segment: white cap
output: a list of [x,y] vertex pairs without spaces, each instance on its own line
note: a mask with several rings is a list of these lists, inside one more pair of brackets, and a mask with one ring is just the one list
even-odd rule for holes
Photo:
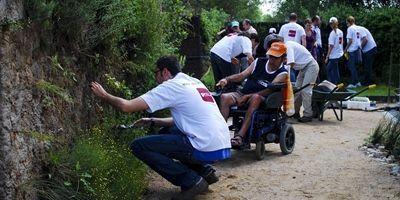
[[331,17],[329,21],[329,23],[339,22],[337,21],[339,20],[335,17]]
[[269,31],[270,35],[272,33],[276,33],[276,29],[274,28],[270,28]]

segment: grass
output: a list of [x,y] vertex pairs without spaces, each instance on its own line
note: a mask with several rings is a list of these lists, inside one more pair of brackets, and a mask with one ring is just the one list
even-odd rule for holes
[[[386,96],[388,95],[388,91],[389,87],[386,85],[377,85],[377,86],[366,91],[357,96]],[[390,96],[395,96],[396,94],[394,90],[395,89],[394,87],[390,87]],[[362,90],[363,89],[367,87],[362,86],[364,87],[359,87],[351,90],[356,90],[357,92]]]

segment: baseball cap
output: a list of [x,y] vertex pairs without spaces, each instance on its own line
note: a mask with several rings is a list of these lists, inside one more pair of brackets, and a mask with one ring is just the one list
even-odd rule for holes
[[268,48],[268,44],[273,40],[281,40],[283,43],[284,39],[276,34],[269,34],[269,35],[265,37],[263,46],[265,50],[266,49]]
[[270,55],[276,57],[280,57],[284,54],[285,54],[287,50],[286,45],[282,42],[273,42],[267,53],[267,55]]
[[339,22],[338,21],[338,19],[336,17],[332,17],[329,19],[329,23]]
[[231,27],[239,26],[239,22],[237,21],[232,21],[231,23]]
[[276,33],[276,29],[274,28],[270,28],[269,31],[270,35],[272,33]]

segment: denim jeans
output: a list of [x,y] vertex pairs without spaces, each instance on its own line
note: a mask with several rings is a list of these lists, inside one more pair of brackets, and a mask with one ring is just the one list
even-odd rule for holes
[[363,64],[364,84],[366,84],[367,85],[372,83],[372,68],[375,56],[375,55],[377,52],[377,48],[375,47],[370,50],[364,53],[363,54],[362,59],[363,57]]
[[355,50],[357,51],[349,52],[349,57],[350,57],[348,61],[348,69],[350,70],[351,76],[351,84],[356,85],[359,81],[357,69],[357,65],[360,61],[360,53],[359,51],[361,50]]
[[329,81],[335,84],[338,84],[340,80],[339,68],[338,67],[339,62],[340,58],[335,58],[337,59],[330,59],[328,60],[327,69],[327,73],[328,81]]
[[212,167],[197,160],[192,156],[194,149],[189,140],[185,135],[176,128],[172,128],[168,134],[146,136],[135,140],[131,143],[130,148],[135,156],[167,180],[176,186],[180,186],[182,190],[187,190],[194,186],[200,179],[202,174],[207,174],[212,168]]

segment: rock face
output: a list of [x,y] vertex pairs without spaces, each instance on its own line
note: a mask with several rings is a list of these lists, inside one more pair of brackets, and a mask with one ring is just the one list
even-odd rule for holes
[[[85,72],[77,72],[75,81],[54,69],[51,58],[55,55],[60,55],[54,50],[49,50],[42,47],[43,39],[40,34],[40,29],[31,24],[18,30],[11,30],[2,24],[0,36],[0,199],[37,199],[36,193],[26,187],[31,179],[40,174],[44,152],[50,143],[43,138],[48,137],[69,137],[85,126],[90,119],[88,112],[90,107],[85,94],[89,93],[85,76]],[[13,21],[24,20],[22,0],[0,0],[0,21],[9,20]],[[38,87],[38,83],[41,79],[54,84],[65,90],[73,98],[72,102],[68,102],[55,94]],[[70,69],[76,73],[78,61],[70,54],[70,66],[76,66]]]

